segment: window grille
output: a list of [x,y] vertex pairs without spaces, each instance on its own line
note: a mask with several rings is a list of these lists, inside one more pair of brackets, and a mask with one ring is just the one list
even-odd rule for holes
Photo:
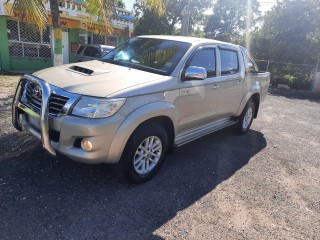
[[14,57],[23,58],[21,57],[31,58],[52,59],[52,53],[50,41],[51,37],[50,31],[50,27],[46,26],[41,32],[35,28],[23,22],[15,20],[9,19],[7,21],[7,31],[9,46],[9,55]]
[[117,46],[117,37],[113,36],[111,36],[103,35],[93,34],[93,44],[100,44],[104,45]]
[[106,45],[115,46],[117,46],[117,37],[113,36],[106,36]]
[[103,35],[93,34],[93,44],[100,44],[105,45],[105,36]]

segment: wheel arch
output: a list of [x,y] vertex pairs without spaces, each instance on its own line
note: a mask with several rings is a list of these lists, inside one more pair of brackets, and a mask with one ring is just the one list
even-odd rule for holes
[[171,118],[167,116],[163,115],[159,116],[158,116],[150,118],[139,124],[139,126],[134,130],[136,131],[137,129],[145,124],[152,123],[157,123],[162,126],[163,126],[168,136],[169,144],[169,149],[168,147],[169,152],[172,152],[174,148],[175,129],[174,124]]
[[247,92],[243,98],[239,108],[235,116],[240,116],[243,110],[248,102],[248,101],[252,100],[254,102],[256,110],[255,113],[254,118],[256,118],[258,113],[260,102],[260,92],[258,89],[254,91]]
[[147,123],[151,122],[155,122],[161,124],[164,128],[168,135],[169,141],[169,152],[172,152],[174,147],[175,129],[177,119],[176,112],[174,105],[168,102],[154,102],[156,103],[151,103],[138,108],[128,115],[117,131],[113,139],[109,152],[108,156],[109,162],[115,163],[119,161],[126,145],[129,139],[136,130],[140,127]]
[[254,93],[250,98],[249,100],[253,100],[252,101],[255,105],[255,111],[254,118],[257,118],[258,113],[259,109],[260,101],[260,94],[258,93]]

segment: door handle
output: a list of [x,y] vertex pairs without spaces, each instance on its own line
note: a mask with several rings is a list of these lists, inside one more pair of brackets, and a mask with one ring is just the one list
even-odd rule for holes
[[220,85],[214,84],[212,88],[212,90],[215,90],[219,88],[219,86]]
[[240,85],[244,82],[241,80],[240,79],[237,83],[239,84],[237,85]]

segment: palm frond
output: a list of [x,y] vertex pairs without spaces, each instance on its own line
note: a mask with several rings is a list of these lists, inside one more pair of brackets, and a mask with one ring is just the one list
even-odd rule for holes
[[44,5],[43,0],[14,0],[13,6],[11,11],[13,11],[17,10],[19,13],[20,18],[24,21],[31,24],[35,24],[40,31],[45,25],[47,21],[48,16]]
[[87,13],[89,13],[90,17],[87,17],[87,19],[89,26],[94,24],[95,22],[99,24],[98,25],[102,26],[101,28],[97,29],[96,33],[103,35],[106,34],[111,35],[113,32],[112,23],[111,25],[111,20],[115,5],[115,1],[113,0],[85,0],[85,6]]
[[143,5],[146,7],[150,7],[150,9],[152,9],[154,13],[160,17],[164,15],[165,13],[165,9],[164,0],[142,0]]
[[[89,26],[94,24],[94,22],[96,22],[101,26],[103,26],[95,33],[102,34],[106,34],[111,35],[113,32],[113,30],[111,22],[116,5],[117,1],[115,0],[84,0],[87,13],[91,16],[87,18]],[[165,8],[163,0],[143,0],[143,4],[153,10],[155,14],[159,16],[163,16],[165,12]]]

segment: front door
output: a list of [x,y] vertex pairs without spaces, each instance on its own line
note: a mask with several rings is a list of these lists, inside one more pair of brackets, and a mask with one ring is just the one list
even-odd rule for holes
[[206,69],[207,73],[207,78],[203,80],[182,80],[180,84],[180,94],[178,106],[179,117],[178,130],[178,134],[203,124],[213,121],[215,117],[218,97],[218,92],[215,86],[216,72],[216,51],[215,47],[209,47],[201,47],[195,51],[187,62],[185,69],[191,66],[202,67]]
[[63,54],[63,64],[68,64],[69,62],[69,39],[68,32],[66,31],[62,31],[62,38],[63,52],[62,50]]

